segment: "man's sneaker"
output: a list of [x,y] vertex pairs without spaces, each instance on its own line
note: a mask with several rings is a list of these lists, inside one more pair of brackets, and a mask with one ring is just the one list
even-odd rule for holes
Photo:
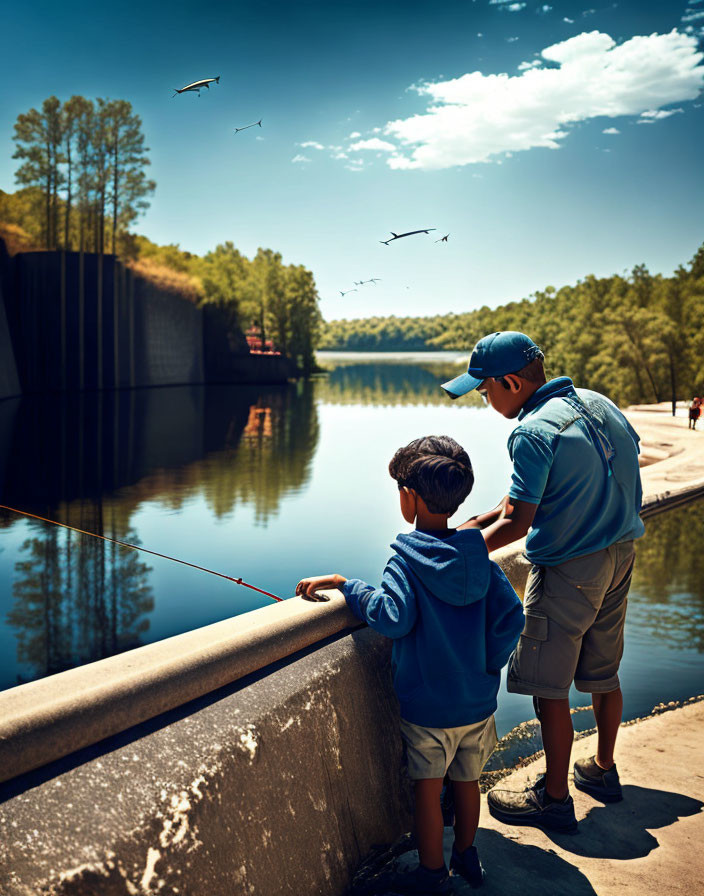
[[450,874],[456,873],[461,876],[469,883],[472,888],[477,888],[482,885],[484,877],[484,872],[478,856],[477,850],[475,846],[469,846],[460,854],[453,843],[452,853],[450,863]]
[[446,866],[436,870],[431,870],[420,865],[410,872],[393,871],[383,872],[368,882],[365,894],[426,894],[452,894],[452,885]]
[[576,788],[591,795],[604,802],[617,802],[623,800],[623,795],[618,773],[614,763],[609,770],[602,769],[596,762],[596,756],[587,759],[574,761],[574,783]]
[[545,776],[541,775],[533,785],[522,791],[509,791],[496,788],[487,793],[487,801],[491,815],[506,824],[536,826],[556,833],[575,834],[578,829],[572,797],[568,794],[563,802],[546,802]]

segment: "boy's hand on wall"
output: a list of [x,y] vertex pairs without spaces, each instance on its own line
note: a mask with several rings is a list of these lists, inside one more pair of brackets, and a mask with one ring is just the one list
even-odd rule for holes
[[317,600],[316,591],[321,590],[340,588],[347,581],[346,578],[338,574],[323,575],[305,578],[299,581],[295,590],[296,595],[300,595],[308,599]]

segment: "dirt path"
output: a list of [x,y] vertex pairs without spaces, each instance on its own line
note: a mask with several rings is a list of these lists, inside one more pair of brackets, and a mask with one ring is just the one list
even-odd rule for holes
[[670,403],[663,403],[658,405],[634,406],[624,409],[624,413],[641,437],[641,460],[644,498],[683,488],[704,485],[704,422],[698,422],[699,429],[693,430],[688,429],[687,405],[678,405],[676,416],[672,416]]

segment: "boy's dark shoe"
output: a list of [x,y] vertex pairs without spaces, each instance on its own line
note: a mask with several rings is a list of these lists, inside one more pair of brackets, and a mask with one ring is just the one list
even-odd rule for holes
[[545,776],[541,775],[533,785],[522,791],[513,791],[494,789],[487,794],[487,801],[491,815],[506,824],[538,826],[543,829],[557,833],[572,834],[577,833],[578,827],[572,797],[568,794],[564,801],[556,802],[546,796]]
[[484,872],[478,856],[476,847],[472,845],[467,848],[461,853],[457,852],[455,845],[453,843],[452,853],[450,863],[450,872],[458,874],[466,880],[472,888],[477,888],[482,885],[484,878]]
[[436,870],[431,870],[420,865],[410,872],[394,871],[383,872],[368,882],[368,887],[364,892],[370,894],[418,894],[452,894],[452,884],[446,867]]
[[602,769],[596,762],[596,756],[587,759],[574,761],[574,783],[576,788],[591,795],[604,802],[617,802],[622,800],[623,796],[618,773],[614,763],[609,770]]

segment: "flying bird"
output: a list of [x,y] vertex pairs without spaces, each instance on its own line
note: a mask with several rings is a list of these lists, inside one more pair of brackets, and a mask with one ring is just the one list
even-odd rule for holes
[[448,238],[450,234],[449,233],[443,237],[442,238],[435,241],[436,242],[440,242],[442,241],[447,242]]
[[237,128],[235,128],[235,133],[237,133],[242,130],[250,128],[258,125],[261,129],[262,125],[262,119],[259,120],[259,121],[249,125]]
[[354,289],[349,290],[342,292],[344,291],[339,291],[341,296],[342,297],[343,297],[347,294],[354,291],[358,291],[356,288]]
[[375,286],[376,284],[376,282],[381,280],[383,278],[369,278],[371,279],[365,282],[373,282]]
[[392,236],[388,241],[379,241],[386,245],[395,240],[401,238],[416,234],[423,233],[427,234],[431,231],[436,229],[434,228],[430,228],[428,229],[424,229],[397,234],[391,231]]
[[174,88],[175,92],[172,96],[185,92],[193,91],[198,93],[200,97],[200,90],[204,87],[209,89],[210,83],[219,83],[219,77],[213,78],[203,79],[192,83],[180,89]]

